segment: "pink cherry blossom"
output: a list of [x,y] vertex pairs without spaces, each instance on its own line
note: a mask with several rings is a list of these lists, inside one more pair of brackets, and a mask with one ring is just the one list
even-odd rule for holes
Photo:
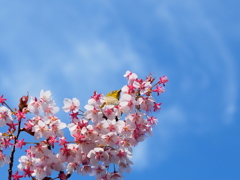
[[150,82],[149,81],[145,81],[138,83],[140,82],[135,81],[134,83],[135,87],[139,88],[140,92],[141,95],[145,94],[150,90],[152,86]]
[[148,118],[149,123],[152,125],[156,125],[157,123],[157,118],[152,116]]
[[154,102],[154,104],[153,109],[154,107],[153,111],[159,111],[161,109],[160,106],[162,103],[158,103]]
[[132,137],[128,138],[129,137],[121,138],[118,145],[120,146],[118,147],[122,147],[129,148],[130,152],[131,151],[131,147],[136,146],[138,143],[135,138],[134,139],[132,134]]
[[126,119],[126,122],[121,121],[121,124],[123,124],[119,127],[121,134],[125,136],[126,137],[132,137],[133,130],[137,129],[136,128],[136,126],[134,122],[128,119],[127,121]]
[[103,107],[103,111],[104,115],[108,118],[107,119],[111,120],[115,119],[115,117],[114,106],[112,105],[106,105]]
[[165,87],[165,85],[168,81],[168,77],[167,76],[163,76],[159,78],[159,83],[164,85]]
[[63,102],[64,102],[64,106],[62,107],[65,112],[70,112],[70,111],[74,113],[78,112],[79,111],[80,101],[76,98],[71,99],[73,100],[66,98],[65,98]]
[[9,138],[10,139],[4,138],[4,144],[5,148],[9,148],[12,144],[13,145],[10,141],[12,140]]
[[117,132],[118,128],[117,126],[117,122],[114,120],[115,121],[111,120],[107,120],[106,122],[108,123],[104,123],[103,129],[104,128],[109,132]]
[[92,173],[92,169],[90,165],[84,165],[80,168],[81,169],[76,172],[79,174],[81,173],[84,177],[85,176],[88,174],[91,174]]
[[33,173],[35,172],[31,170],[30,167],[27,167],[27,169],[23,169],[24,173],[24,177],[27,177],[25,176],[31,177],[32,173]]
[[6,123],[9,127],[8,131],[15,131],[16,129],[16,125],[17,127],[18,123],[10,123],[12,124]]
[[117,151],[116,156],[116,160],[119,165],[120,162],[127,163],[131,160],[128,159],[131,159],[132,155],[131,150],[130,152],[128,148],[119,148]]
[[29,169],[33,171],[33,168],[34,170],[36,163],[35,165],[36,161],[35,158],[28,156],[21,156],[18,161],[21,163],[17,166],[17,167],[19,171],[23,171],[25,169]]
[[139,103],[141,109],[147,112],[151,111],[151,110],[153,106],[154,98],[152,97],[141,97],[138,99],[138,103]]
[[69,162],[66,168],[66,170],[67,174],[72,174],[75,170],[79,171],[80,168],[78,163],[74,162],[70,162],[70,164]]
[[133,112],[133,110],[137,104],[137,102],[131,95],[127,94],[123,94],[121,97],[119,103],[120,101],[120,108],[121,112],[125,113],[123,114],[129,114],[132,110]]
[[50,146],[54,148],[55,144],[56,143],[60,142],[56,139],[58,137],[54,136],[50,136],[47,140],[47,143],[48,141],[49,145],[52,145]]
[[26,119],[25,112],[21,112],[19,109],[18,112],[14,115],[16,115],[18,121],[20,121],[22,119]]
[[4,104],[7,99],[4,99],[3,96],[3,94],[0,98],[0,102],[3,106]]
[[47,175],[46,170],[46,168],[43,163],[40,163],[36,165],[34,169],[34,173],[31,175],[36,176],[36,178],[37,180],[41,180]]
[[92,105],[89,104],[85,106],[86,111],[87,110],[84,114],[85,118],[90,119],[91,119],[93,123],[97,123],[102,120],[103,114],[100,108],[96,107],[95,107]]
[[41,90],[40,94],[40,98],[41,102],[43,102],[49,104],[54,104],[54,102],[51,96],[51,91],[49,91],[49,90],[45,92],[42,90]]
[[0,109],[0,127],[2,127],[6,125],[6,123],[7,123],[11,124],[13,120],[12,116],[11,115],[11,111],[7,108],[3,106],[1,106]]
[[134,94],[136,89],[138,89],[132,84],[128,84],[130,85],[126,85],[122,87],[121,92],[124,94],[129,94],[135,96],[135,94]]
[[9,161],[8,156],[2,153],[2,150],[0,150],[0,167],[3,167],[6,162],[8,165]]
[[102,135],[101,139],[102,137],[102,142],[104,145],[108,145],[113,147],[114,146],[116,145],[118,141],[118,137],[116,133],[112,132],[107,133],[109,134],[103,135]]
[[101,106],[104,102],[104,95],[102,94],[97,94],[96,90],[95,92],[94,90],[94,95],[92,96],[91,97],[88,101],[88,104],[97,106]]
[[105,149],[101,148],[95,148],[89,152],[87,156],[89,159],[90,157],[90,162],[93,166],[97,166],[97,165],[99,161],[104,161],[102,162],[108,161],[108,153],[103,150]]
[[59,144],[60,146],[65,145],[69,143],[68,140],[67,142],[65,137],[63,137],[59,139]]
[[5,138],[1,132],[0,133],[0,149],[4,149],[5,147],[5,142],[4,144],[5,141],[4,140]]
[[133,73],[129,71],[126,71],[125,75],[124,73],[124,77],[127,77],[128,81],[128,84],[132,84],[134,80],[138,78],[137,74]]
[[52,104],[43,103],[41,104],[42,110],[45,116],[50,116],[55,114],[59,111],[59,107],[55,106]]
[[96,180],[101,180],[101,177],[105,176],[107,173],[106,167],[102,165],[98,164],[100,165],[92,166],[92,172],[88,175],[92,176],[96,176]]
[[78,146],[75,144],[68,144],[66,145],[61,148],[60,149],[58,154],[58,158],[62,161],[60,162],[67,162],[69,163],[74,161],[75,157],[79,154],[78,150]]
[[63,128],[67,127],[66,123],[64,123],[59,120],[56,120],[52,122],[49,124],[50,130],[51,137],[52,136],[64,137],[62,136],[64,135],[62,129],[65,129]]
[[17,170],[15,174],[11,176],[13,179],[14,180],[18,180],[23,177],[25,177],[23,175],[19,175],[18,172]]
[[99,138],[98,135],[99,135],[97,131],[94,129],[93,125],[88,125],[87,127],[83,127],[81,130],[81,133],[87,138],[92,141],[94,141],[98,139]]
[[157,95],[160,95],[161,92],[162,94],[165,90],[165,88],[161,86],[159,86],[157,84],[156,89],[153,90],[153,92],[157,92]]
[[36,97],[32,97],[30,102],[28,104],[28,108],[30,112],[36,114],[34,115],[39,115],[39,111],[41,107],[41,101],[38,101]]
[[122,162],[119,164],[119,169],[118,169],[120,173],[127,172],[125,173],[130,173],[131,171],[131,166],[129,166],[133,164],[132,161],[130,161],[126,163]]
[[127,121],[131,121],[135,123],[141,124],[143,122],[144,118],[143,119],[144,115],[143,113],[139,111],[135,111],[134,113],[130,114],[127,115],[126,118],[125,118],[128,123],[129,124],[133,126],[135,126],[131,123]]
[[39,122],[32,128],[32,132],[34,132],[34,138],[37,140],[43,137],[47,139],[52,134],[47,125],[47,124],[40,120],[41,121],[37,121]]
[[24,141],[24,139],[20,140],[21,141],[17,140],[17,144],[15,146],[20,148],[21,150],[23,145],[24,147],[26,144]]

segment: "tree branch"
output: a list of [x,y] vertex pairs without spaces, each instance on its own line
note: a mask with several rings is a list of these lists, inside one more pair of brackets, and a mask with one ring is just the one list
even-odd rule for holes
[[8,172],[9,176],[8,174],[8,180],[11,180],[12,172],[12,170],[14,159],[15,148],[17,148],[15,146],[21,131],[20,129],[21,123],[21,119],[18,123],[18,128],[16,137],[15,137],[13,146],[10,156],[10,160]]

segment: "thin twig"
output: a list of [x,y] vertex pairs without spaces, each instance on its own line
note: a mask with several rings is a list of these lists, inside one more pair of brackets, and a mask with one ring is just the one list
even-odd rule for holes
[[12,113],[14,113],[14,111],[9,107],[7,103],[3,102],[4,104],[5,105],[9,108]]
[[40,143],[34,142],[24,142],[27,144],[34,144],[38,145]]
[[79,110],[80,112],[84,113],[86,112],[80,109]]

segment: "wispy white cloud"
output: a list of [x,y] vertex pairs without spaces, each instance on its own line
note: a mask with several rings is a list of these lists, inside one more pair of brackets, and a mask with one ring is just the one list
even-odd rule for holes
[[[203,3],[205,2],[195,1],[188,2],[187,1],[164,1],[158,5],[155,12],[160,22],[167,27],[166,33],[168,33],[171,41],[176,49],[174,53],[176,53],[179,60],[179,65],[183,71],[181,80],[182,80],[181,86],[183,91],[199,91],[195,87],[200,89],[207,90],[206,97],[211,95],[212,91],[215,89],[219,94],[219,98],[217,98],[215,102],[208,102],[207,98],[204,102],[215,104],[211,107],[217,107],[221,102],[222,108],[221,112],[222,114],[222,122],[227,123],[233,122],[233,118],[236,111],[237,89],[237,78],[236,61],[231,53],[227,44],[224,39],[225,34],[223,34],[215,24],[215,19],[210,17]],[[205,113],[205,118],[211,119]],[[217,84],[217,86],[212,86],[212,84]],[[199,97],[191,97],[196,99]],[[192,75],[188,76],[190,72]],[[207,5],[213,5],[211,3]]]
[[[41,11],[42,5],[38,10],[38,16],[31,7],[37,7],[33,4],[29,4],[20,12],[18,6],[10,6],[15,13],[9,13],[5,10],[1,11],[6,15],[7,19],[1,18],[0,24],[7,26],[0,36],[3,41],[0,45],[1,50],[8,55],[8,60],[10,73],[3,81],[4,85],[12,95],[13,98],[19,95],[13,91],[12,84],[7,82],[14,82],[15,87],[20,87],[17,89],[23,91],[26,89],[30,90],[34,94],[44,88],[55,88],[56,78],[52,82],[53,76],[58,76],[57,81],[64,80],[71,84],[71,89],[78,91],[80,81],[84,81],[90,89],[100,86],[107,87],[109,82],[103,80],[112,75],[117,79],[119,74],[123,75],[126,70],[130,69],[134,71],[139,71],[143,68],[140,62],[142,60],[139,54],[133,47],[127,33],[124,29],[118,30],[113,34],[111,39],[100,37],[99,32],[104,31],[112,19],[109,23],[109,14],[114,14],[113,7],[109,4],[101,4],[102,9],[106,9],[110,13],[91,14],[87,17],[82,17],[82,11],[78,12],[74,6],[68,5],[64,12],[71,16],[75,15],[74,19],[82,25],[76,24],[71,28],[64,26],[61,23],[71,24],[71,19],[59,21],[59,17],[55,16],[61,12],[50,11],[49,6],[46,11]],[[54,24],[46,24],[44,20],[49,21],[48,16],[56,20]],[[60,37],[55,29],[59,29],[61,35]],[[35,23],[32,18],[36,18],[39,24]],[[13,17],[18,23],[10,21]],[[41,20],[39,14],[43,15]],[[78,21],[77,17],[81,18]],[[9,70],[5,69],[6,73]]]

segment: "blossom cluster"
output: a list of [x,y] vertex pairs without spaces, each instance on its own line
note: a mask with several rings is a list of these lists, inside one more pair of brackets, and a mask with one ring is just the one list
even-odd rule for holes
[[[105,104],[105,95],[95,92],[84,107],[85,111],[80,109],[80,101],[76,98],[65,98],[63,102],[64,106],[62,108],[69,116],[71,120],[69,124],[63,122],[55,115],[59,110],[54,101],[50,91],[40,91],[40,98],[32,97],[29,103],[22,103],[23,106],[19,106],[20,110],[13,111],[5,106],[0,107],[0,127],[8,125],[8,133],[0,133],[0,166],[11,161],[2,151],[12,145],[18,148],[26,147],[26,154],[19,158],[18,170],[12,177],[15,180],[27,177],[34,177],[35,180],[49,179],[54,170],[59,172],[58,177],[61,180],[69,179],[74,171],[78,174],[95,176],[97,180],[118,180],[123,179],[123,173],[129,173],[131,170],[132,147],[145,140],[148,135],[152,135],[153,128],[157,123],[157,118],[149,115],[160,110],[161,103],[156,102],[153,94],[159,95],[165,91],[164,87],[168,80],[166,76],[160,77],[158,81],[153,84],[156,79],[151,74],[144,79],[139,79],[137,74],[127,71],[124,76],[127,78],[127,84],[121,88],[121,95],[117,104]],[[17,132],[19,134],[24,132],[34,137],[36,142],[24,142],[24,139],[18,141],[18,136],[13,134]],[[63,129],[68,127],[71,137],[71,141],[64,136]],[[0,103],[4,105],[5,100],[1,95]],[[29,119],[25,118],[27,114],[34,116]],[[24,122],[24,126],[20,128],[21,122]],[[23,171],[23,175],[19,175],[19,171]],[[14,124],[15,120],[19,123]],[[15,119],[11,115],[15,115]]]

